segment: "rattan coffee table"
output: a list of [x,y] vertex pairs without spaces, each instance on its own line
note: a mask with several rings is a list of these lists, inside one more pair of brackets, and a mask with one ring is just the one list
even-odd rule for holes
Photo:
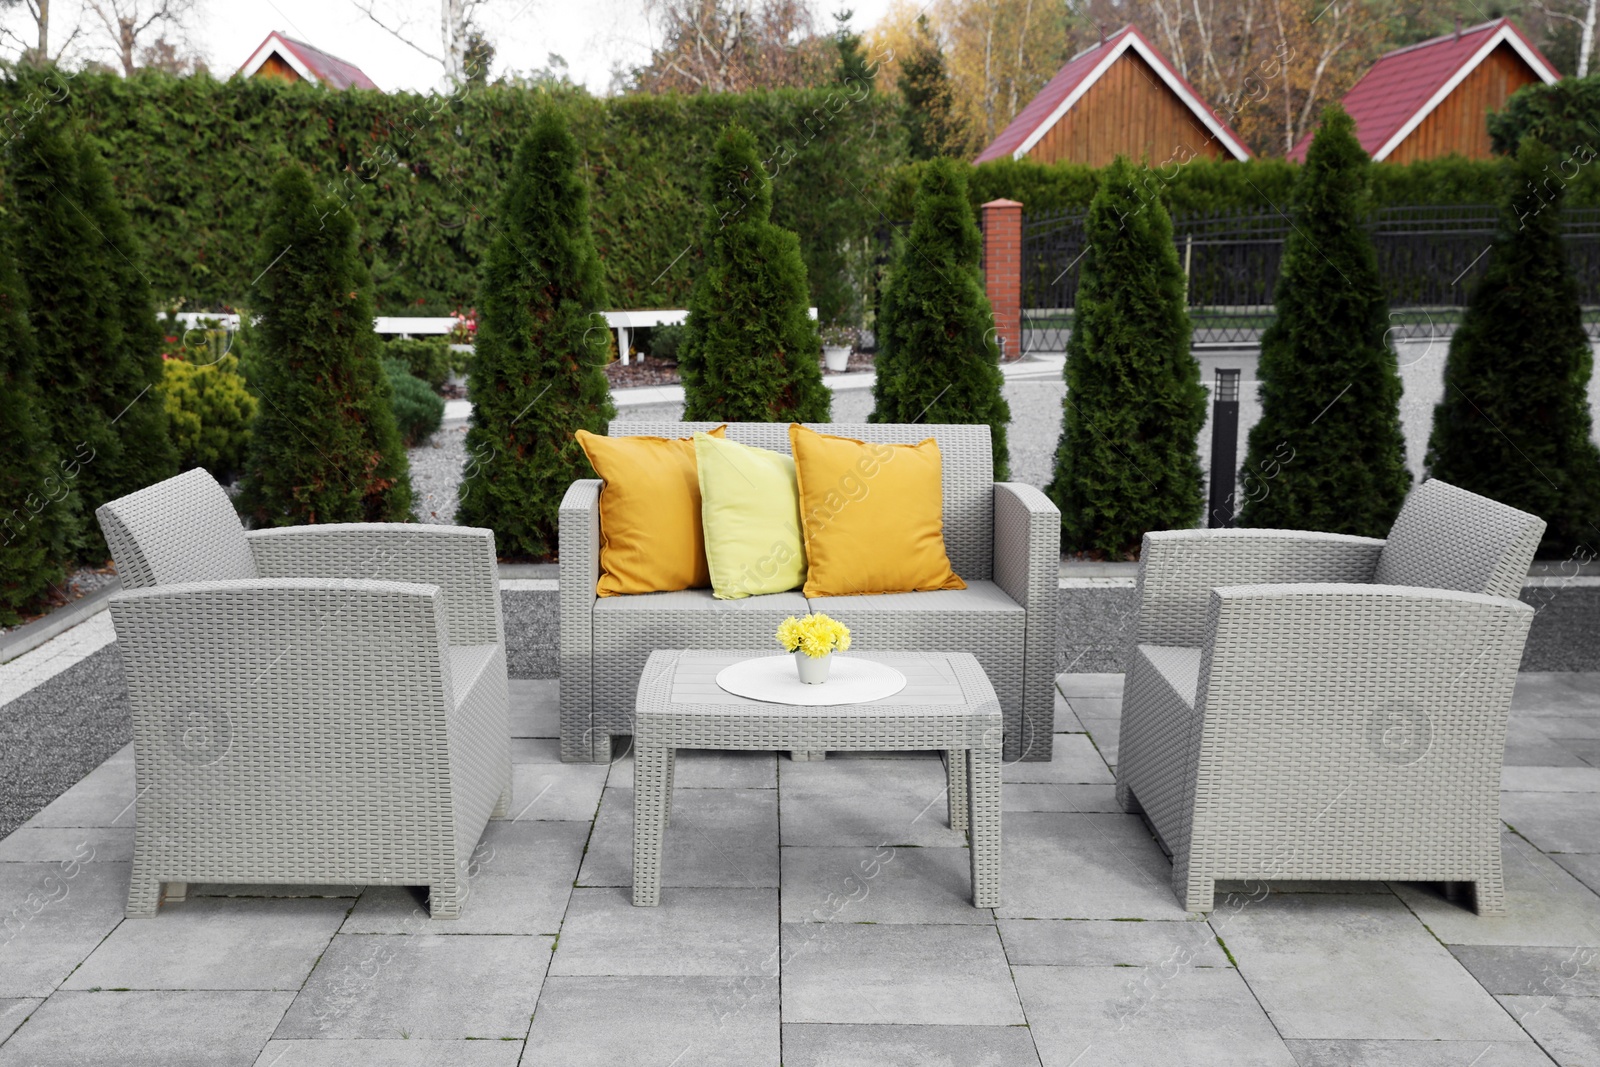
[[998,700],[986,675],[970,653],[876,653],[863,656],[893,666],[907,677],[905,689],[889,697],[860,704],[806,707],[753,700],[723,691],[715,681],[718,671],[732,663],[765,653],[673,650],[651,653],[638,686],[634,727],[635,797],[633,904],[653,907],[660,902],[662,842],[670,811],[675,754],[677,748],[819,752],[830,750],[942,750],[946,756],[950,826],[969,833],[974,906],[994,907],[1000,904],[1001,761],[1003,726]]

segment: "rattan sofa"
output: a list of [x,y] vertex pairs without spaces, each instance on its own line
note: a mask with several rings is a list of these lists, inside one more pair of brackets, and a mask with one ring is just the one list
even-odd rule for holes
[[[561,753],[564,761],[610,760],[614,736],[631,734],[636,689],[649,652],[658,649],[770,649],[777,626],[786,616],[821,610],[851,626],[855,650],[969,651],[980,662],[998,695],[1004,718],[1006,760],[1049,761],[1051,755],[1060,522],[1058,509],[1034,486],[994,482],[989,427],[982,425],[823,424],[810,426],[819,432],[884,443],[911,443],[936,438],[943,458],[943,524],[947,553],[968,589],[808,599],[798,590],[737,600],[716,600],[709,589],[598,598],[600,480],[579,480],[569,488],[560,510],[560,584]],[[726,439],[789,454],[787,423],[727,423]],[[684,437],[720,423],[612,423],[612,435]]]
[[182,897],[187,882],[426,885],[434,918],[456,917],[467,887],[465,867],[490,817],[505,815],[511,799],[507,673],[493,535],[489,530],[410,524],[336,524],[245,532],[226,494],[206,472],[196,469],[100,507],[97,512],[124,586],[110,605],[131,700],[138,793],[128,916],[153,916],[163,898]]
[[1189,911],[1211,911],[1217,879],[1310,880],[1409,880],[1475,884],[1477,911],[1492,915],[1504,909],[1499,813],[1500,777],[1510,699],[1533,611],[1517,598],[1545,525],[1541,519],[1435,480],[1414,487],[1386,540],[1318,533],[1256,529],[1158,532],[1144,537],[1139,580],[1140,617],[1124,693],[1116,779],[1124,810],[1143,812],[1172,856],[1174,891]]

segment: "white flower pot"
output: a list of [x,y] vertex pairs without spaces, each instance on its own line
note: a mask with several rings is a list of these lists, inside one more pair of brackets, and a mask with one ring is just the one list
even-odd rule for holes
[[847,370],[851,349],[847,346],[826,346],[822,349],[825,365],[829,371],[838,372],[843,372]]
[[800,682],[808,684],[821,684],[827,681],[831,660],[831,652],[819,658],[809,657],[803,652],[797,650],[793,654],[795,658]]

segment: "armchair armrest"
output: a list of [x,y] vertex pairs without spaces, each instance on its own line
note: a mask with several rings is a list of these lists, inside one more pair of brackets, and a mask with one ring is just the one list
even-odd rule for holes
[[[574,480],[565,495],[559,509],[559,644],[562,758],[568,761],[587,761],[595,757],[592,723],[593,697],[593,608],[597,598],[600,541],[599,500],[602,481],[595,479]],[[609,737],[602,744],[608,749]]]
[[444,593],[442,610],[452,639],[462,645],[503,643],[503,627],[493,532],[487,529],[410,523],[352,523],[285,527],[252,531],[245,535],[262,578],[339,578],[436,584]]
[[1016,483],[994,483],[994,536],[993,573],[995,582],[1027,612],[1024,634],[1022,736],[1007,740],[1006,759],[1048,760],[1051,754],[1054,712],[1054,673],[1058,616],[1061,521],[1058,508],[1036,487]]
[[1144,535],[1138,579],[1139,618],[1136,642],[1197,647],[1204,641],[1211,589],[1248,583],[1371,582],[1384,540],[1321,532],[1256,529],[1154,531]]

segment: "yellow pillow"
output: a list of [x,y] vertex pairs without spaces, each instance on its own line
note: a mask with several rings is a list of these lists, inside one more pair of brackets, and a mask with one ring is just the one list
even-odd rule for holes
[[[575,436],[599,477],[604,480],[599,502],[601,535],[600,558],[601,573],[595,592],[602,597],[702,587],[710,584],[702,533],[700,493],[692,440],[631,436],[608,437],[577,430]],[[721,437],[725,427],[719,427],[710,433]]]
[[697,462],[706,556],[716,599],[736,599],[794,589],[804,581],[806,570],[794,460],[782,454],[696,433],[693,440]]
[[967,588],[950,566],[942,534],[942,457],[932,437],[916,445],[885,445],[820,434],[792,423],[789,432],[796,467],[808,570],[803,592],[808,597]]

